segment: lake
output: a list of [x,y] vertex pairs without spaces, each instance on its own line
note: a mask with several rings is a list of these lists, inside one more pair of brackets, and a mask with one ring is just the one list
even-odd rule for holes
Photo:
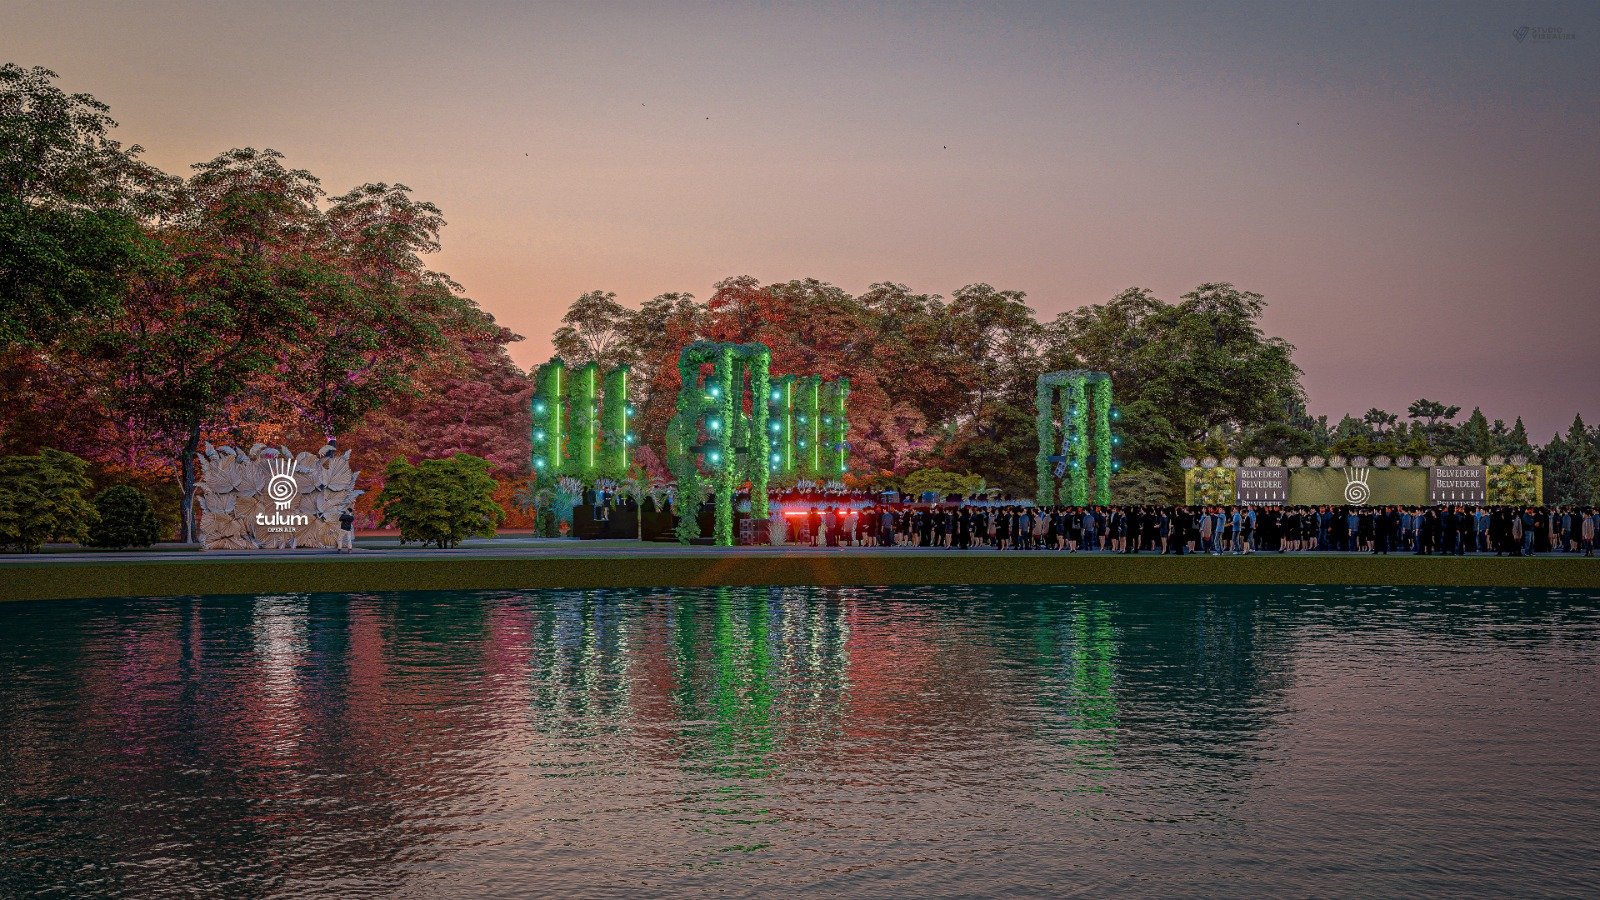
[[808,588],[307,595],[0,604],[0,895],[449,896],[763,894],[791,890],[876,896],[1007,894],[1596,895],[1600,884],[1600,595],[1582,592],[1388,588]]

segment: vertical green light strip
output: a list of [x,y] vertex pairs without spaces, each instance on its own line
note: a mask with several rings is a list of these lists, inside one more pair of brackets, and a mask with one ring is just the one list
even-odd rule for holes
[[595,467],[595,442],[593,438],[592,421],[595,415],[594,405],[596,370],[595,366],[591,365],[587,367],[588,383],[588,408],[586,414],[591,423],[587,451],[587,468],[591,470]]
[[551,456],[552,475],[560,474],[559,470],[562,456],[562,397],[563,399],[561,380],[562,368],[557,368],[555,374],[555,385],[553,409],[553,440]]
[[627,413],[627,370],[625,366],[620,374],[623,432],[621,439],[621,455],[623,472],[626,473],[629,464],[628,459],[628,421],[629,417]]
[[810,406],[812,413],[811,417],[812,435],[812,468],[820,476],[820,411],[821,407],[820,400],[820,382],[813,380],[812,384],[813,396]]
[[785,388],[786,393],[785,406],[786,421],[785,426],[785,472],[792,471],[794,467],[793,452],[794,447],[793,420],[793,383],[792,378],[786,379]]

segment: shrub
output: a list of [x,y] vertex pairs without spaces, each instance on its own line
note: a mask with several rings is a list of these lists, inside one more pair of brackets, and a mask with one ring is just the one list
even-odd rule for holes
[[44,448],[36,456],[12,456],[0,458],[0,548],[25,552],[38,552],[47,540],[83,541],[95,517],[95,509],[83,496],[92,485],[86,475],[88,463],[72,454]]
[[490,463],[486,460],[463,452],[449,458],[425,460],[415,466],[399,456],[390,462],[385,472],[385,484],[376,504],[382,516],[382,526],[398,526],[402,543],[419,542],[443,548],[455,547],[465,538],[474,536],[493,537],[497,526],[505,520],[505,512],[493,499],[499,483],[489,474]]
[[148,547],[161,538],[161,528],[151,504],[143,493],[129,485],[114,485],[100,492],[93,500],[98,519],[88,532],[88,546],[105,548]]

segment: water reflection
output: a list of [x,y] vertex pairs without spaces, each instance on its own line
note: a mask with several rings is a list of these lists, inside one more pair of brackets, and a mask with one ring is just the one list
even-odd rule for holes
[[[17,604],[0,609],[0,847],[0,893],[326,892],[524,894],[537,889],[653,893],[791,885],[884,894],[1050,889],[1064,878],[1085,889],[1335,891],[1361,887],[1425,893],[1535,883],[1561,890],[1600,877],[1596,692],[1600,606],[1594,596],[1556,592],[1372,590],[852,589],[758,589],[316,596]],[[1503,852],[1505,831],[1532,826],[1539,838]]]

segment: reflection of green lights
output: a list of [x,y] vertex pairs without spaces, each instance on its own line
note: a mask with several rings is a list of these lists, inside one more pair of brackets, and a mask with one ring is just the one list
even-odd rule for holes
[[[1117,679],[1117,638],[1108,607],[1075,597],[1067,622],[1042,613],[1036,643],[1041,657],[1059,660],[1059,675],[1044,703],[1059,710],[1059,723],[1069,731],[1061,742],[1072,748],[1071,765],[1097,777],[1116,768],[1114,754],[1120,717],[1115,690]],[[1084,788],[1095,793],[1104,789],[1096,783]]]

